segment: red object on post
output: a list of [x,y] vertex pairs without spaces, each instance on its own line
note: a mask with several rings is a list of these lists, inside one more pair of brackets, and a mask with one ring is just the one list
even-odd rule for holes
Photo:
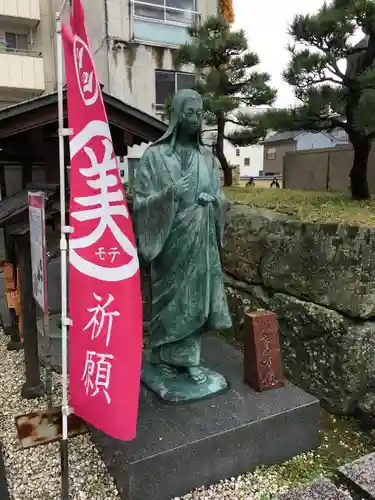
[[245,313],[244,361],[244,382],[258,392],[283,386],[284,385],[283,378],[280,346],[276,315],[270,311],[260,310],[252,313]]

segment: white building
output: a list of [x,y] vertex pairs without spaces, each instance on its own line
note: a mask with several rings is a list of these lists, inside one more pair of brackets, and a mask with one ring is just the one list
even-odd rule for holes
[[[106,92],[147,113],[161,117],[166,98],[180,89],[193,87],[195,80],[192,66],[177,67],[174,61],[177,47],[189,40],[187,27],[197,20],[203,20],[218,13],[218,0],[101,0],[82,0],[85,10],[88,33],[91,43],[100,80]],[[127,159],[121,164],[124,182],[129,179],[146,146],[129,148]]]
[[[174,58],[178,46],[188,41],[187,27],[197,20],[203,20],[218,12],[218,0],[81,0],[85,10],[86,24],[100,80],[106,92],[143,111],[153,115],[160,114],[167,96],[182,88],[192,87],[195,80],[192,67],[187,66],[177,67]],[[23,101],[47,92],[56,91],[55,30],[55,13],[60,10],[62,0],[0,0],[0,107]],[[135,163],[145,148],[137,148],[129,152],[130,164]],[[127,158],[121,165],[127,179]],[[65,23],[70,19],[67,8],[64,15]]]
[[47,0],[0,0],[0,108],[35,97],[45,92],[54,90],[55,82],[54,55],[51,40],[51,3]]
[[250,177],[262,175],[261,173],[263,169],[263,146],[259,145],[254,145],[242,147],[236,147],[227,141],[226,140],[224,150],[228,162],[232,165],[239,165],[240,169],[240,177]]

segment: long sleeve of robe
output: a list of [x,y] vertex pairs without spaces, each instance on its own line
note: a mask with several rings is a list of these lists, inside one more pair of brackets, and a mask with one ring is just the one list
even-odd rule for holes
[[138,240],[138,247],[141,254],[145,261],[149,262],[159,255],[170,232],[177,209],[177,204],[175,198],[175,188],[173,184],[165,184],[160,173],[160,166],[155,159],[153,151],[149,148],[143,156],[137,169],[136,178],[134,188],[134,199],[135,227]]

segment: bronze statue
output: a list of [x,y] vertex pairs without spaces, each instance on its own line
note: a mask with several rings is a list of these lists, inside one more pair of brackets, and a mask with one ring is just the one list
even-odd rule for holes
[[170,122],[166,134],[146,150],[137,169],[134,190],[134,205],[135,227],[140,253],[146,262],[151,262],[152,306],[150,352],[144,360],[142,371],[142,382],[166,401],[175,403],[203,398],[222,391],[228,386],[224,377],[201,365],[201,337],[203,332],[229,329],[232,325],[225,293],[219,253],[223,229],[226,204],[220,182],[220,168],[218,160],[203,144],[201,134],[203,113],[201,96],[193,90],[185,89],[176,93],[172,101]]

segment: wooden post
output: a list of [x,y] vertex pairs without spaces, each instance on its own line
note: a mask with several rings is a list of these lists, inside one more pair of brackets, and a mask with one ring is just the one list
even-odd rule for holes
[[20,338],[20,334],[18,325],[18,321],[15,309],[10,307],[9,312],[11,321],[11,325],[7,326],[5,333],[10,335],[10,339],[7,345],[7,351],[18,351],[23,349],[23,345]]
[[21,163],[22,179],[22,189],[25,189],[28,184],[32,182],[32,166],[31,162],[25,159],[23,159]]
[[35,302],[33,295],[30,242],[29,232],[15,236],[18,265],[19,265],[19,273],[21,296],[21,305],[23,316],[23,331],[26,381],[22,387],[21,396],[27,399],[41,398],[44,394],[44,386],[41,382],[40,375],[40,365],[39,360]]
[[281,357],[278,330],[276,316],[273,312],[262,310],[245,314],[244,358],[244,382],[258,392],[283,386],[283,379]]
[[45,175],[45,182],[52,184],[59,184],[59,168],[58,145],[58,137],[49,137],[45,135],[43,138],[43,164]]

